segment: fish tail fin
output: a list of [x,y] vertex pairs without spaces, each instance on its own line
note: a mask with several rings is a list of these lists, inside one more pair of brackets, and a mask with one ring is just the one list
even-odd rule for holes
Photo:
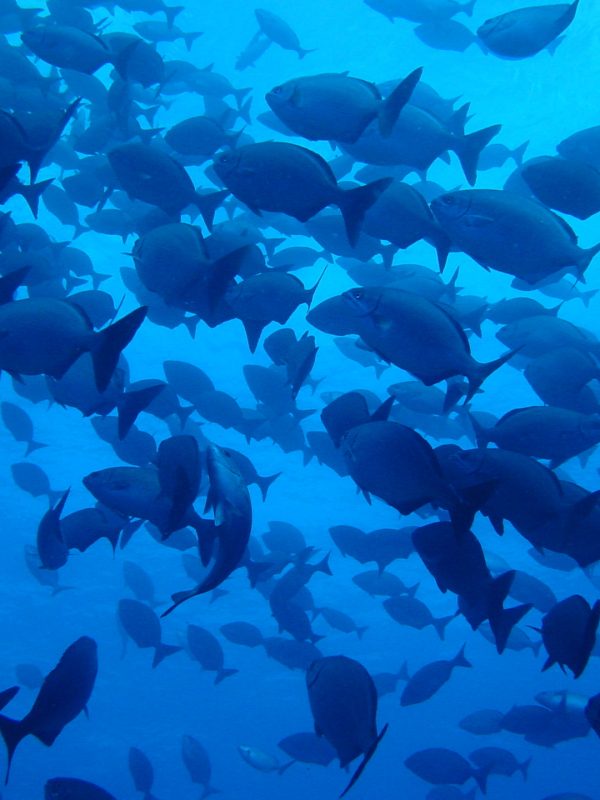
[[402,664],[399,671],[397,675],[398,680],[409,681],[410,679],[410,674],[409,674],[407,661],[405,660]]
[[490,362],[482,363],[477,363],[471,375],[467,376],[468,380],[469,388],[468,392],[465,397],[465,403],[471,400],[485,380],[494,372],[506,363],[516,355],[520,348],[516,348],[508,351],[498,358]]
[[154,657],[152,665],[153,668],[157,667],[165,658],[178,652],[182,650],[182,647],[178,646],[171,645],[165,644],[161,642],[156,648]]
[[239,105],[238,114],[241,119],[248,124],[251,124],[250,110],[252,103],[252,97],[249,97],[243,102]]
[[346,190],[338,190],[338,204],[343,216],[349,243],[353,246],[356,244],[365,213],[376,201],[392,182],[392,178],[382,178],[357,188]]
[[303,48],[299,48],[297,51],[299,59],[302,60],[308,54],[314,52],[316,52],[317,48],[307,49]]
[[329,565],[329,558],[331,554],[329,551],[321,560],[314,565],[314,572],[321,572],[330,576],[333,574]]
[[16,695],[19,691],[20,687],[18,686],[14,686],[0,692],[0,710],[2,710]]
[[215,685],[218,684],[225,679],[233,675],[238,673],[240,671],[237,669],[227,669],[223,668],[217,672],[214,682]]
[[169,28],[172,28],[176,17],[183,11],[185,10],[185,6],[165,6],[161,9],[165,15],[166,21]]
[[477,167],[480,154],[485,147],[501,129],[501,125],[494,125],[484,129],[465,135],[458,140],[455,150],[460,161],[463,171],[468,182],[472,186],[475,184],[477,175]]
[[528,778],[528,771],[531,764],[532,758],[530,757],[517,766],[522,775],[525,782]]
[[193,43],[201,36],[202,36],[202,32],[190,32],[186,33],[182,36],[186,48],[188,52],[191,51]]
[[462,5],[461,4],[460,11],[461,11],[470,17],[473,15],[474,8],[477,0],[470,0]]
[[361,640],[366,631],[368,630],[369,626],[364,625],[366,626],[360,626],[356,627],[356,633],[359,640]]
[[222,190],[220,191],[212,192],[205,194],[201,194],[196,192],[194,201],[200,212],[208,229],[212,230],[214,214],[223,201],[229,194],[229,190]]
[[579,269],[580,277],[581,277],[591,262],[594,257],[600,252],[600,243],[598,243],[590,248],[582,249],[580,258],[577,265]]
[[487,793],[487,779],[489,775],[491,770],[491,766],[486,766],[479,769],[474,769],[473,776],[482,793],[485,794]]
[[466,658],[465,653],[465,649],[466,645],[463,644],[459,652],[455,657],[452,662],[453,667],[461,667],[470,668],[474,665]]
[[454,619],[455,615],[450,615],[444,617],[438,618],[434,618],[433,625],[440,639],[443,640],[445,639],[445,630],[450,621]]
[[310,308],[314,295],[314,294],[317,289],[327,270],[327,266],[325,266],[315,284],[309,289],[305,290],[306,298],[306,305]]
[[256,481],[262,496],[263,501],[266,501],[269,488],[276,479],[281,476],[282,472],[277,473],[269,476],[258,476]]
[[25,451],[25,457],[26,457],[36,450],[43,448],[47,446],[47,444],[32,440],[27,443],[26,453]]
[[522,143],[522,144],[511,151],[511,156],[517,166],[521,166],[522,164],[525,153],[529,145],[529,139]]
[[39,201],[41,196],[45,190],[53,181],[53,179],[47,179],[37,183],[25,184],[21,185],[18,193],[23,197],[30,209],[34,217],[37,220],[39,208]]
[[4,740],[7,751],[7,766],[5,780],[5,785],[8,784],[13,757],[17,747],[21,740],[27,735],[27,731],[23,729],[21,721],[14,720],[3,715],[0,715],[0,734]]
[[419,583],[407,588],[406,594],[410,597],[415,597],[420,585],[420,583]]
[[130,342],[145,318],[148,310],[146,306],[141,306],[135,310],[95,335],[95,341],[91,349],[96,386],[101,393],[106,389],[115,370],[121,352]]
[[171,597],[173,601],[172,605],[167,608],[160,616],[163,618],[169,615],[180,605],[187,600],[197,595],[197,589],[193,589],[191,590],[183,591],[174,593]]
[[166,384],[161,383],[153,386],[127,392],[120,397],[117,405],[118,415],[118,436],[120,440],[124,439],[139,415],[163,390]]
[[467,415],[474,431],[477,447],[481,448],[485,448],[490,441],[490,431],[486,428],[468,411]]
[[509,609],[502,609],[491,614],[489,619],[491,628],[495,638],[497,651],[500,655],[505,648],[512,629],[528,612],[532,608],[532,604],[522,604]]
[[386,138],[390,136],[400,113],[409,100],[414,90],[422,75],[423,68],[421,67],[413,71],[397,85],[391,93],[380,103],[378,117],[380,134]]
[[431,236],[431,241],[436,251],[438,260],[439,272],[443,273],[451,247],[451,242],[449,237],[441,230],[436,230],[434,235]]
[[238,106],[238,110],[241,110],[243,102],[247,95],[251,92],[251,88],[249,86],[248,88],[236,89],[233,93],[236,99]]
[[388,724],[385,724],[381,731],[369,749],[365,754],[361,762],[353,774],[349,783],[339,796],[340,799],[345,796],[356,782],[362,773],[375,752],[378,746],[388,729]]

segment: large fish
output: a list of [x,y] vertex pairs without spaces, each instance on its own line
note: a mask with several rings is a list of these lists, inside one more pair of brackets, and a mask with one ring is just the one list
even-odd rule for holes
[[94,687],[97,673],[97,643],[89,637],[85,636],[78,639],[66,649],[55,668],[46,676],[30,711],[20,720],[15,720],[0,714],[0,732],[7,747],[8,761],[6,776],[6,784],[8,782],[12,760],[18,744],[30,734],[47,746],[51,746],[67,724],[76,718],[86,707]]
[[83,312],[70,301],[44,297],[13,301],[0,306],[0,368],[14,375],[46,375],[60,379],[83,352],[89,352],[92,358],[97,388],[102,391],[106,388],[116,367],[120,353],[132,339],[146,316],[146,308],[142,306],[101,331],[96,332]]
[[323,74],[297,78],[276,87],[266,95],[267,102],[276,115],[294,132],[312,141],[324,140],[328,141],[355,142],[371,122],[377,119],[383,136],[389,135],[401,110],[409,99],[423,69],[417,69],[410,73],[384,100],[375,84],[343,74]]
[[215,445],[209,445],[207,453],[207,464],[210,486],[205,508],[214,510],[214,522],[205,520],[204,530],[199,531],[199,548],[203,563],[206,567],[212,558],[208,571],[201,583],[192,590],[179,592],[172,595],[174,603],[161,616],[169,614],[179,605],[192,597],[211,591],[221,584],[239,565],[246,551],[252,526],[252,508],[249,492],[234,458],[226,450]]
[[278,142],[264,142],[244,146],[217,156],[214,163],[215,172],[233,194],[255,212],[268,211],[284,212],[304,223],[328,205],[335,205],[339,207],[343,215],[349,242],[354,245],[357,240],[362,220],[365,212],[390,183],[391,179],[383,178],[355,189],[345,190],[339,187],[336,178],[327,162],[317,153],[294,144]]
[[377,705],[378,699],[374,682],[367,670],[358,662],[345,656],[328,656],[312,662],[307,670],[306,679],[309,701],[314,720],[317,735],[325,737],[336,751],[341,767],[345,767],[357,757],[362,755],[362,760],[340,797],[344,796],[359,778],[387,730],[387,723],[378,734],[376,726]]

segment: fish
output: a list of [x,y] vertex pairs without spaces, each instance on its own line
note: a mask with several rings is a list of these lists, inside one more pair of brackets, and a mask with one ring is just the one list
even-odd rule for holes
[[282,764],[278,761],[276,757],[266,752],[254,747],[245,745],[239,745],[237,749],[244,761],[257,770],[265,773],[276,772],[281,776],[294,762],[292,761]]
[[131,775],[136,791],[143,793],[145,800],[153,800],[153,796],[151,792],[154,781],[154,770],[151,762],[144,752],[136,747],[129,747],[128,764]]
[[7,747],[8,760],[5,783],[8,784],[11,766],[15,752],[20,742],[30,734],[48,747],[52,745],[64,728],[85,710],[95,684],[98,668],[96,640],[84,635],[67,647],[55,668],[46,675],[33,704],[28,713],[20,720],[15,720],[0,714],[0,733]]
[[202,800],[212,794],[221,792],[211,785],[212,767],[209,755],[203,745],[196,739],[190,735],[184,735],[182,738],[182,746],[181,751],[183,762],[188,772],[192,782],[201,784],[203,788]]
[[352,246],[356,243],[363,216],[366,210],[388,186],[391,179],[382,178],[370,184],[350,190],[340,188],[327,162],[315,152],[295,144],[280,142],[263,142],[243,146],[217,156],[214,163],[215,172],[234,196],[240,200],[256,213],[264,211],[280,211],[304,222],[308,220],[328,205],[337,205],[342,212],[348,239]]
[[[587,248],[578,247],[576,234],[565,221],[536,200],[521,196],[509,191],[493,189],[472,189],[446,193],[432,201],[431,208],[442,229],[447,233],[454,244],[486,269],[492,269],[514,276],[532,286],[553,275],[569,269],[575,269],[578,276],[582,276],[592,260],[600,250],[600,244]],[[511,242],[509,258],[507,247],[507,241]]]
[[48,780],[44,787],[44,800],[117,800],[113,795],[96,784],[82,779],[67,777],[56,777]]
[[485,795],[488,773],[488,769],[472,767],[465,758],[455,751],[440,747],[438,748],[428,748],[417,752],[405,759],[405,765],[414,773],[427,782],[436,785],[458,784],[462,785],[472,777]]
[[265,97],[268,105],[287,127],[304,138],[313,141],[355,142],[374,119],[378,120],[382,135],[389,136],[396,120],[422,74],[422,67],[412,72],[383,100],[377,87],[369,82],[343,74],[321,74],[293,79],[272,89]]
[[595,602],[593,607],[580,595],[572,595],[557,603],[543,618],[541,632],[544,645],[548,653],[548,657],[542,669],[547,670],[557,662],[563,670],[566,665],[571,669],[575,678],[580,677],[586,666],[595,642],[596,632],[600,618],[600,601]]
[[36,450],[48,446],[44,443],[38,442],[34,440],[34,428],[33,423],[27,412],[17,405],[7,401],[0,403],[0,413],[4,424],[15,440],[26,444],[25,457],[26,457]]
[[547,48],[552,52],[558,43],[557,39],[573,21],[580,0],[575,0],[571,3],[544,5],[515,9],[487,20],[478,28],[477,34],[488,49],[496,55],[506,58],[528,58]]
[[118,604],[118,620],[126,634],[142,649],[151,648],[155,650],[152,664],[153,668],[157,667],[163,659],[182,650],[180,646],[170,645],[163,643],[160,622],[154,611],[148,606],[137,600],[126,598],[120,600]]
[[131,341],[145,318],[147,310],[143,305],[99,332],[93,330],[91,324],[80,309],[67,301],[46,297],[17,300],[0,306],[0,368],[14,375],[46,375],[60,379],[83,352],[90,352],[93,361],[94,373],[97,388],[102,391],[106,388],[116,367],[120,353]]
[[315,51],[314,50],[302,48],[297,35],[287,22],[270,10],[262,9],[255,9],[255,16],[257,20],[261,31],[266,37],[284,49],[293,51],[298,54],[299,59],[303,59],[308,54]]
[[226,678],[238,673],[238,669],[224,669],[224,654],[221,646],[217,638],[207,630],[195,625],[188,625],[187,632],[187,640],[189,649],[192,656],[195,660],[199,662],[205,671],[215,671],[215,684],[219,683]]
[[472,664],[464,656],[465,645],[452,660],[438,660],[430,663],[421,668],[408,679],[400,698],[400,705],[405,706],[412,705],[426,701],[434,695],[451,677],[454,668],[459,667],[471,668]]
[[387,730],[386,724],[378,734],[376,726],[377,694],[373,680],[367,670],[358,662],[344,655],[325,657],[311,663],[306,674],[306,683],[311,711],[314,719],[316,734],[325,738],[336,751],[341,767],[346,766],[359,756],[363,758],[354,772],[347,786],[339,796],[344,796],[356,782],[372,757]]

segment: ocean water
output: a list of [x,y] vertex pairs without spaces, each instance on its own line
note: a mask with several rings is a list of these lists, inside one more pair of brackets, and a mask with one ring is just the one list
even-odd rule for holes
[[[104,539],[82,554],[72,550],[59,582],[70,589],[56,594],[33,579],[23,560],[24,547],[35,543],[37,525],[48,507],[46,496],[34,498],[14,485],[10,465],[23,461],[23,447],[0,425],[0,487],[2,546],[0,589],[3,640],[0,687],[14,686],[16,664],[34,663],[47,675],[68,645],[84,634],[98,641],[99,672],[88,710],[67,726],[50,749],[31,736],[19,744],[3,799],[41,798],[46,780],[63,774],[95,782],[119,798],[137,797],[127,764],[129,747],[139,747],[151,760],[156,774],[152,794],[161,800],[198,798],[203,788],[192,783],[181,760],[181,737],[188,733],[204,744],[212,763],[212,780],[224,800],[334,798],[350,778],[335,762],[326,767],[296,763],[282,774],[260,772],[241,759],[237,746],[248,745],[287,761],[277,744],[284,736],[313,728],[303,670],[288,670],[263,651],[231,644],[218,632],[222,624],[250,621],[267,637],[279,634],[266,599],[249,585],[245,569],[236,570],[223,585],[223,597],[197,596],[162,621],[163,641],[184,646],[188,624],[200,625],[220,638],[227,666],[239,672],[219,683],[183,650],[151,669],[152,653],[124,639],[117,622],[117,601],[132,594],[123,581],[123,561],[135,561],[151,576],[163,611],[172,593],[191,587],[178,550],[162,546],[142,528],[116,554]],[[464,643],[473,668],[456,670],[447,684],[428,702],[403,709],[398,700],[403,684],[379,701],[378,728],[389,722],[389,730],[350,796],[359,800],[426,797],[431,787],[404,766],[406,757],[428,747],[448,747],[466,756],[480,746],[508,748],[520,762],[532,758],[527,783],[519,775],[489,777],[487,798],[540,799],[562,791],[599,797],[596,734],[544,748],[506,731],[482,738],[463,731],[458,721],[479,709],[531,704],[539,691],[565,690],[590,697],[599,691],[598,657],[594,655],[577,681],[556,666],[542,673],[546,653],[506,650],[502,655],[460,616],[451,622],[443,642],[430,627],[420,631],[398,625],[384,611],[381,598],[370,598],[351,579],[366,568],[339,553],[328,532],[333,525],[352,525],[366,530],[422,524],[418,514],[405,518],[376,498],[368,505],[349,477],[341,478],[314,458],[306,465],[301,452],[285,453],[269,439],[247,443],[238,432],[204,421],[195,411],[191,418],[213,443],[245,452],[262,476],[281,472],[264,503],[256,486],[250,486],[253,511],[252,536],[259,540],[272,520],[295,524],[320,557],[329,552],[332,576],[316,573],[309,584],[316,606],[341,609],[367,630],[362,638],[331,629],[320,616],[312,623],[323,655],[345,655],[361,662],[372,674],[397,670],[405,660],[411,674],[431,660],[454,657]],[[264,93],[287,79],[324,72],[344,72],[375,83],[398,78],[423,65],[423,78],[443,96],[472,104],[468,131],[502,123],[497,140],[512,148],[529,139],[527,158],[554,153],[556,144],[575,131],[598,124],[597,79],[600,68],[599,12],[592,0],[584,0],[558,49],[518,61],[502,60],[474,45],[463,52],[434,50],[415,37],[414,24],[398,18],[393,24],[359,0],[269,1],[268,8],[291,24],[304,48],[315,49],[303,59],[273,44],[252,68],[236,72],[235,61],[257,29],[253,4],[239,0],[218,3],[187,3],[175,22],[185,31],[204,31],[188,52],[181,41],[157,45],[164,59],[183,59],[226,75],[237,88],[251,88],[251,119],[244,132],[258,142],[283,138],[255,120],[267,107]],[[173,358],[197,365],[245,409],[257,405],[243,377],[244,364],[270,364],[261,343],[252,355],[239,319],[212,329],[200,322],[194,340],[183,326],[170,330],[146,321],[125,352],[133,380],[163,377],[162,362]],[[94,504],[81,479],[90,472],[123,464],[76,409],[27,402],[14,391],[9,375],[1,375],[0,398],[20,405],[32,417],[36,440],[47,444],[27,458],[48,473],[53,490],[71,489],[65,514]],[[312,376],[322,380],[315,392],[303,386],[297,407],[316,411],[301,423],[305,431],[321,430],[322,394],[367,389],[384,401],[389,385],[411,377],[392,365],[381,377],[342,356],[329,336],[309,326],[302,305],[287,323],[299,335],[308,329],[320,346]],[[529,543],[509,525],[501,538],[480,514],[472,527],[485,551],[546,582],[559,600],[578,593],[593,604],[599,592],[581,568],[567,573],[542,567],[528,553]],[[135,241],[89,231],[72,242],[91,256],[96,271],[112,276],[101,285],[118,303],[124,295],[120,315],[138,306],[121,281],[119,268],[134,266],[130,253]],[[471,407],[498,416],[512,409],[540,403],[519,371],[506,365],[491,376]],[[444,279],[458,267],[462,291],[494,301],[517,294],[504,274],[485,271],[462,252],[450,254]],[[410,586],[419,583],[418,596],[437,617],[455,613],[456,596],[441,593],[416,554],[387,568]],[[157,112],[153,125],[165,129],[204,110],[201,96],[188,92],[168,99],[173,103]],[[597,298],[586,307],[574,298],[563,305],[559,316],[600,335]],[[589,490],[598,489],[598,454],[594,451],[584,468],[573,458],[557,472]],[[470,341],[475,358],[485,362],[505,352],[489,319]],[[426,176],[448,190],[467,187],[455,155],[448,164],[436,160]],[[472,17],[457,17],[474,31],[485,19],[521,6],[512,0],[478,0]],[[315,294],[315,304],[354,285],[335,262],[329,266]],[[107,20],[103,32],[127,31],[148,15],[96,8],[94,18]],[[418,263],[437,271],[434,249],[420,241],[395,257],[395,264]],[[38,222],[56,242],[70,242],[74,232],[46,210],[42,199]],[[511,163],[478,173],[477,188],[501,188],[514,167]],[[569,218],[584,248],[600,242],[597,216],[584,221]],[[142,412],[137,425],[160,442],[171,434],[165,422]],[[4,713],[19,720],[30,708],[36,693],[24,687]],[[17,222],[34,222],[22,198],[12,198],[4,207]],[[296,273],[306,286],[313,286],[325,265],[323,260]],[[292,139],[329,159],[336,155],[328,143]],[[521,624],[535,640],[542,615],[533,609]],[[586,272],[586,289],[598,287],[599,258]],[[39,177],[60,179],[60,166],[50,158]],[[204,168],[189,169],[196,185],[210,187]],[[106,65],[96,75],[109,86],[111,68]],[[290,245],[314,244],[308,237],[294,236]],[[552,305],[538,290],[525,293]],[[227,213],[219,208],[214,222],[224,221]],[[41,73],[49,74],[50,66],[37,61]],[[465,436],[458,443],[467,449],[472,445]]]

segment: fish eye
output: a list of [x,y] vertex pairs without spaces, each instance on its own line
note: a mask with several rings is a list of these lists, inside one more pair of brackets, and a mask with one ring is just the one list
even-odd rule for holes
[[280,85],[272,89],[272,94],[281,94],[282,90],[283,87]]
[[350,295],[353,299],[358,300],[362,298],[362,294],[363,294],[361,289],[352,289],[354,290],[350,290]]
[[452,195],[444,195],[439,199],[446,205],[454,205],[456,201],[456,198]]

